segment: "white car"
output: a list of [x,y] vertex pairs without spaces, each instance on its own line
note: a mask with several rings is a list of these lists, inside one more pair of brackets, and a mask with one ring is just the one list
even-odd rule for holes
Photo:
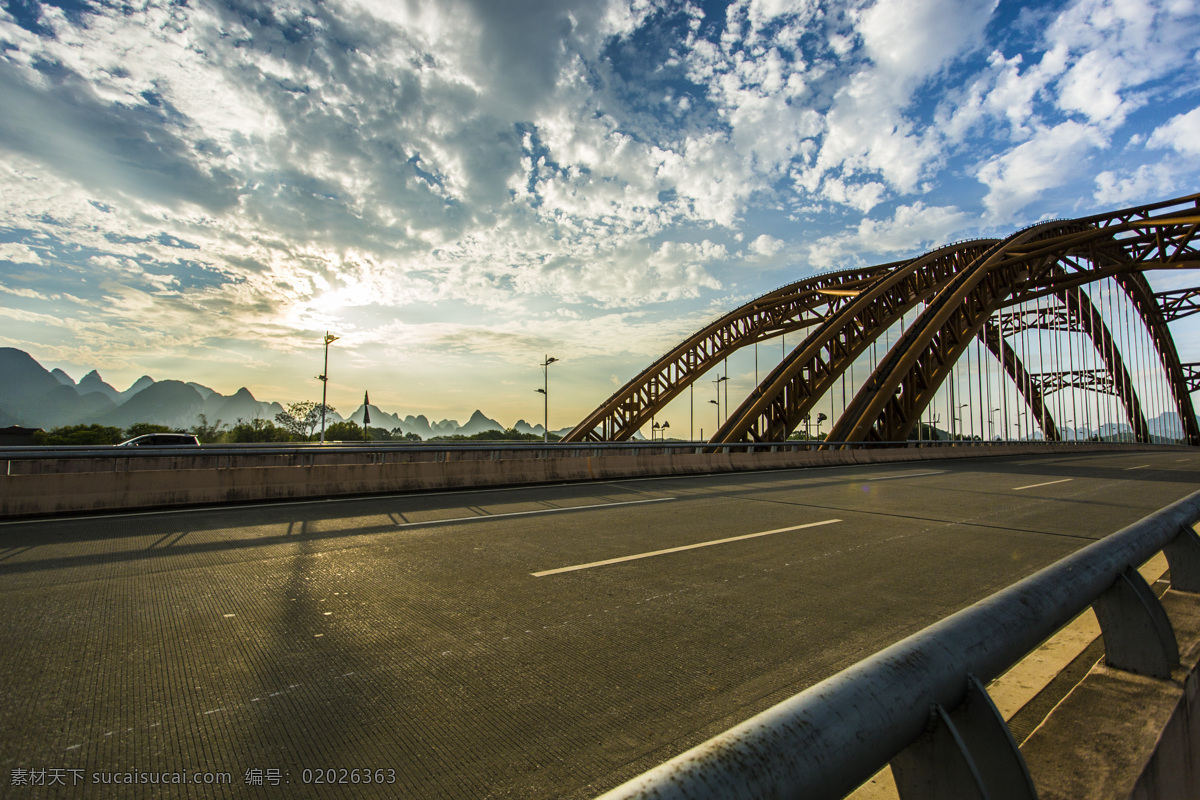
[[183,433],[153,433],[136,437],[121,443],[116,446],[125,447],[168,446],[198,446],[200,443],[195,435]]

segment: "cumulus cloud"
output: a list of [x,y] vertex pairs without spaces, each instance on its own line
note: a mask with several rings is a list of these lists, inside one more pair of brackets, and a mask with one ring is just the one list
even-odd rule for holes
[[1186,113],[1177,115],[1172,118],[1165,124],[1155,129],[1147,142],[1147,146],[1153,148],[1170,148],[1187,155],[1194,156],[1200,155],[1200,106]]
[[1058,104],[1061,109],[1081,114],[1094,124],[1113,128],[1145,104],[1147,97],[1142,88],[1148,81],[1174,72],[1178,67],[1178,54],[1188,50],[1195,31],[1195,12],[1190,3],[1142,3],[1129,0],[1077,0],[1055,19],[1047,33],[1054,49],[1068,52],[1068,62],[1058,84]]
[[1146,200],[1161,199],[1164,192],[1174,192],[1177,188],[1177,177],[1179,173],[1177,165],[1160,164],[1144,164],[1131,171],[1117,171],[1107,170],[1096,175],[1094,197],[1097,202],[1106,207],[1117,207]]
[[770,257],[775,255],[782,251],[785,246],[785,242],[769,235],[763,234],[754,239],[749,246],[750,251],[758,255]]
[[32,248],[26,245],[13,242],[2,242],[0,245],[0,260],[10,261],[16,264],[39,264],[42,260],[38,252]]
[[980,181],[988,187],[988,192],[983,201],[988,216],[995,222],[1006,221],[1046,190],[1063,185],[1072,177],[1074,171],[1094,150],[1106,147],[1108,142],[1103,132],[1091,126],[1073,121],[1067,121],[1053,127],[1040,130],[1029,140],[1001,155],[991,158],[981,166],[977,174]]
[[901,86],[923,79],[937,72],[963,51],[975,48],[982,44],[982,34],[999,0],[879,0],[860,14],[857,29],[862,38],[867,54],[879,69],[881,75]]
[[[1198,26],[1194,12],[1187,3],[1137,3],[1126,0],[1077,0],[1049,19],[1042,56],[1026,64],[1022,56],[1005,57],[999,50],[992,53],[988,67],[961,96],[959,106],[944,108],[940,117],[951,139],[959,142],[971,132],[983,132],[991,120],[1007,121],[1014,145],[985,160],[975,175],[988,189],[984,202],[989,214],[998,220],[1031,204],[1051,189],[1076,181],[1080,166],[1108,148],[1114,133],[1165,91],[1156,82],[1174,80],[1181,55],[1190,52]],[[1138,169],[1138,177],[1117,179],[1118,170],[1106,170],[1097,176],[1097,201],[1144,191],[1134,188],[1162,170]],[[1155,143],[1176,147],[1175,129],[1165,127]],[[1196,121],[1179,119],[1183,129]],[[1171,184],[1159,182],[1161,189],[1169,190]]]
[[817,268],[848,268],[862,263],[862,254],[917,255],[949,241],[970,222],[970,216],[956,207],[927,206],[921,201],[898,207],[890,219],[877,219],[865,218],[851,231],[823,237],[808,247],[809,262]]

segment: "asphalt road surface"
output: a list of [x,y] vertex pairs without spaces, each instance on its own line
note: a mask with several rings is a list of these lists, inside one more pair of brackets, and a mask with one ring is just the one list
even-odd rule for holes
[[642,480],[123,515],[0,524],[0,797],[246,797],[591,798],[919,629],[1200,488],[1200,454],[1165,449],[1154,453],[979,459]]

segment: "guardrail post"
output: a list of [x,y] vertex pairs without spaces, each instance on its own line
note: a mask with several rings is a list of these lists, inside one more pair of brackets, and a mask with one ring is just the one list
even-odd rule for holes
[[1200,537],[1192,528],[1184,527],[1174,539],[1163,548],[1170,567],[1171,588],[1181,591],[1200,593]]
[[943,707],[935,704],[933,711],[933,728],[892,760],[892,770],[901,800],[939,800],[945,798],[961,798],[965,800],[1036,800],[1037,794],[1023,758],[1005,722],[984,688],[973,675],[967,675],[967,699],[952,712],[947,713]]
[[1105,663],[1113,668],[1162,679],[1169,679],[1172,668],[1179,665],[1179,651],[1174,631],[1163,607],[1146,582],[1134,568],[1128,567],[1112,586],[1092,604],[1101,627],[1105,646]]

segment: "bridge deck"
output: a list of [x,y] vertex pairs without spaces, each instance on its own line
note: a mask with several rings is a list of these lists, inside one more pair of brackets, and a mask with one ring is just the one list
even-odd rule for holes
[[[56,796],[129,796],[128,787],[94,785],[112,772],[227,772],[229,784],[156,789],[155,796],[241,797],[260,774],[267,785],[253,794],[285,796],[270,781],[289,784],[289,797],[591,797],[936,620],[1195,490],[1200,455],[1165,451],[911,464],[633,481],[2,524],[0,534],[0,794],[15,796],[28,771],[64,780]],[[316,771],[330,769],[336,781],[369,768],[385,785],[316,785]]]

